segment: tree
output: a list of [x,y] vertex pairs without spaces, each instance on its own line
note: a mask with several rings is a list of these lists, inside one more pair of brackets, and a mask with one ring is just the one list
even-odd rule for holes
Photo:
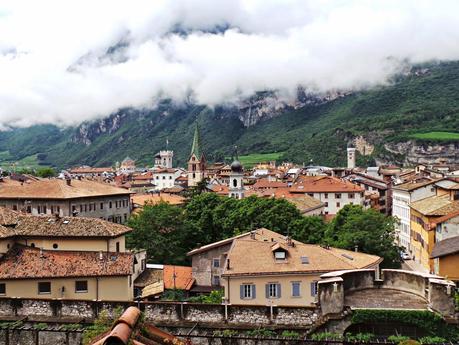
[[344,249],[353,250],[357,247],[359,251],[370,254],[378,255],[384,259],[381,265],[383,267],[398,268],[401,264],[401,260],[400,256],[401,248],[395,244],[395,225],[397,221],[394,217],[384,215],[373,209],[364,210],[363,207],[356,205],[346,205],[337,214],[328,227],[325,234],[325,240],[329,245]]
[[323,242],[327,226],[323,220],[323,218],[319,216],[307,216],[293,221],[289,228],[291,236],[295,239],[303,243],[318,244]]
[[42,167],[37,170],[35,175],[39,177],[46,178],[52,177],[56,176],[56,172],[53,168],[49,167]]
[[[182,238],[187,232],[187,225],[184,220],[183,209],[164,202],[161,202],[155,205],[145,205],[141,213],[133,216],[129,220],[127,225],[134,229],[127,237],[127,244],[129,248],[146,249],[148,261],[154,263],[183,264],[186,263],[186,253],[189,248],[183,242]],[[191,247],[195,245],[190,244]]]

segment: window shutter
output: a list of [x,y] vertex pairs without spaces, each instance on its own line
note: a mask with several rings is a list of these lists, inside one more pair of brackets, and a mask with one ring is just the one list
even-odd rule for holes
[[254,283],[252,286],[252,299],[256,299],[256,286]]
[[314,297],[315,297],[316,293],[315,288],[316,290],[316,287],[315,282],[312,282],[310,283],[311,287],[311,296]]
[[292,295],[293,297],[297,297],[300,296],[300,283],[296,282],[293,282],[292,285]]
[[278,293],[277,297],[280,298],[281,298],[281,284],[277,284],[277,293]]
[[270,298],[269,293],[269,284],[266,284],[265,287],[265,292],[266,298]]
[[244,297],[244,285],[240,285],[240,299],[242,300]]

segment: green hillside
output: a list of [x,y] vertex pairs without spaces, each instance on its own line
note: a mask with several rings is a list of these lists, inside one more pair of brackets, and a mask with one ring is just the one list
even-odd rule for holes
[[150,111],[125,111],[119,121],[120,127],[112,133],[95,133],[88,145],[77,140],[80,135],[77,128],[60,129],[54,126],[37,126],[0,133],[0,166],[29,157],[36,157],[37,164],[64,167],[77,164],[110,165],[128,155],[145,164],[152,164],[154,152],[165,148],[167,138],[178,163],[184,164],[189,154],[195,121],[199,121],[204,148],[209,161],[217,161],[231,156],[235,144],[241,156],[257,154],[282,153],[279,159],[287,159],[299,163],[313,161],[318,164],[329,165],[344,165],[346,145],[355,137],[362,135],[375,147],[372,156],[358,157],[362,164],[372,164],[374,157],[392,157],[384,148],[383,143],[413,140],[420,142],[457,142],[459,134],[459,62],[430,65],[427,71],[401,78],[390,85],[357,93],[317,106],[307,106],[261,122],[249,128],[244,127],[232,110],[224,108],[209,109],[203,106],[176,107],[165,102],[157,109]]

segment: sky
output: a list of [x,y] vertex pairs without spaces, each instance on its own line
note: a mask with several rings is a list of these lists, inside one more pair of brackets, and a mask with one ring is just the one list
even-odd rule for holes
[[137,1],[99,0],[58,1],[44,0],[0,1],[0,128],[52,123],[61,126],[77,125],[81,122],[105,117],[123,107],[152,108],[160,99],[169,98],[179,103],[187,100],[211,106],[236,102],[258,91],[277,90],[287,95],[294,95],[299,85],[314,93],[361,90],[384,84],[409,64],[436,61],[459,60],[459,1],[387,0],[358,1],[352,0],[243,0],[141,0]]

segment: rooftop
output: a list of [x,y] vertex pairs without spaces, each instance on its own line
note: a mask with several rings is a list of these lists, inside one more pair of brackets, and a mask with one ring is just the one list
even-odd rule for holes
[[393,189],[408,191],[412,191],[422,187],[430,185],[435,183],[441,179],[433,179],[425,177],[421,178],[418,178],[414,180],[393,186]]
[[0,259],[0,279],[18,279],[41,278],[58,278],[79,277],[102,276],[122,276],[131,274],[134,256],[130,253],[91,252],[69,251],[50,251],[34,248],[16,245]]
[[435,243],[435,244],[432,251],[431,258],[435,258],[449,255],[457,253],[459,253],[459,236],[455,236],[455,237],[448,238],[439,242]]
[[291,193],[310,193],[319,192],[317,193],[326,192],[356,192],[356,193],[365,191],[363,190],[365,189],[357,185],[348,181],[336,177],[324,176],[300,176],[294,183],[291,188]]
[[[230,262],[230,269],[225,269],[224,275],[243,275],[278,274],[291,274],[321,272],[326,272],[339,270],[368,268],[380,263],[383,260],[378,256],[334,248],[325,248],[318,245],[306,244],[296,241],[294,241],[292,246],[288,246],[283,242],[282,250],[286,249],[287,253],[285,260],[276,260],[273,254],[279,244],[278,242],[253,240],[249,237],[245,237],[234,240],[233,245],[228,255],[228,259]],[[249,254],[250,260],[247,259]]]
[[164,289],[173,289],[190,290],[195,281],[192,276],[192,267],[182,266],[164,265],[163,274],[164,285]]
[[452,201],[449,194],[445,194],[445,195],[429,197],[412,203],[411,207],[415,210],[426,216],[445,216],[449,214],[459,210],[459,200]]
[[185,198],[179,195],[166,193],[162,193],[158,194],[145,194],[135,195],[131,197],[133,203],[142,206],[146,204],[150,204],[154,205],[159,203],[164,202],[168,203],[172,205],[180,205],[185,203]]
[[30,199],[69,199],[91,197],[115,195],[129,195],[130,192],[120,188],[115,187],[109,184],[83,179],[79,180],[75,179],[70,180],[70,185],[68,185],[66,180],[55,178],[51,179],[29,180],[22,182],[9,179],[4,179],[0,184],[0,198],[7,199],[15,198]]

